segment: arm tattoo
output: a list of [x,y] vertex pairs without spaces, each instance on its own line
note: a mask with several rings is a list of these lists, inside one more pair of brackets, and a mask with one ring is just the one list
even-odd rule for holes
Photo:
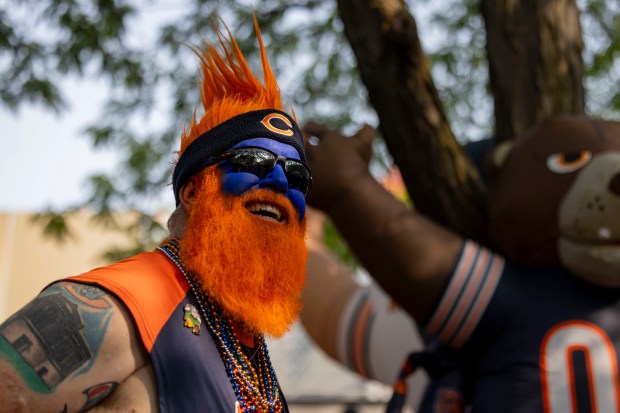
[[58,283],[49,288],[0,326],[0,357],[8,360],[16,369],[31,389],[41,393],[50,393],[66,378],[86,373],[92,366],[107,330],[113,313],[113,308],[101,290],[93,287],[71,283]]
[[87,389],[83,392],[86,396],[87,400],[84,406],[80,409],[79,413],[86,412],[100,402],[117,388],[118,383],[114,382],[106,382],[91,387]]
[[74,283],[68,283],[66,286],[66,290],[82,303],[91,307],[99,309],[105,309],[110,307],[110,303],[105,299],[106,293],[99,288],[90,285]]
[[[91,387],[87,389],[83,392],[87,398],[86,402],[82,408],[80,409],[78,413],[84,413],[88,411],[100,402],[115,390],[118,385],[118,382],[106,382]],[[60,413],[67,413],[67,405],[66,402],[63,409]]]

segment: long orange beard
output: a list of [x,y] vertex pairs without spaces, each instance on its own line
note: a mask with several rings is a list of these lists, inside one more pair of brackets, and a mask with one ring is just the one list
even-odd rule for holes
[[[188,220],[185,233],[180,242],[183,262],[194,275],[202,288],[216,299],[229,316],[252,330],[274,337],[281,337],[296,319],[301,308],[301,293],[303,288],[307,253],[305,243],[306,219],[299,223],[298,213],[287,198],[269,190],[255,190],[241,196],[227,196],[222,193],[219,171],[215,168],[209,168],[201,174],[201,181],[188,212]],[[263,219],[250,213],[243,205],[252,200],[277,204],[287,212],[287,221],[283,224]]]

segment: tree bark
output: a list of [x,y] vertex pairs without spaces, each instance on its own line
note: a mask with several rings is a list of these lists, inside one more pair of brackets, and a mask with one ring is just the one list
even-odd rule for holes
[[402,0],[338,0],[339,13],[344,23],[345,33],[355,53],[363,82],[368,90],[370,100],[378,115],[380,123],[379,127],[388,148],[400,170],[416,209],[435,221],[467,237],[484,242],[486,221],[485,194],[476,169],[464,154],[461,146],[455,138],[448,123],[431,76],[429,63],[421,48],[415,21]]
[[495,117],[496,143],[518,136],[539,120],[554,114],[584,114],[583,65],[581,54],[583,46],[578,7],[575,0],[481,0],[481,11],[485,22],[491,86],[495,107]]

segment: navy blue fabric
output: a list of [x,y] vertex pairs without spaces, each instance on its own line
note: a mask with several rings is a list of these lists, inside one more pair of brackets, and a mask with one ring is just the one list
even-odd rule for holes
[[234,412],[236,398],[218,351],[203,318],[200,335],[196,335],[192,333],[191,329],[184,326],[184,306],[188,303],[199,309],[198,304],[190,290],[187,296],[178,306],[159,334],[150,353],[153,368],[156,376],[160,409],[161,413],[186,412]]
[[[543,402],[541,372],[541,347],[546,334],[563,322],[571,321],[592,323],[607,334],[617,354],[620,353],[620,289],[603,288],[584,282],[562,268],[544,268],[518,267],[507,263],[499,285],[482,319],[467,343],[463,348],[452,351],[450,355],[460,367],[462,378],[457,371],[451,371],[437,377],[428,390],[422,412],[431,412],[441,396],[441,391],[458,391],[462,396],[473,413],[543,413]],[[580,413],[590,413],[590,392],[583,359],[578,351],[573,357],[572,362],[576,386],[576,398]]]
[[[200,335],[195,335],[190,328],[184,327],[184,306],[189,303],[199,310],[199,305],[190,289],[185,298],[177,307],[159,334],[150,353],[152,364],[156,379],[160,409],[160,413],[197,412],[235,412],[236,397],[231,383],[226,373],[224,365],[203,317]],[[279,391],[285,413],[289,411],[283,393]],[[252,364],[258,369],[253,358]],[[254,350],[243,349],[250,352]]]

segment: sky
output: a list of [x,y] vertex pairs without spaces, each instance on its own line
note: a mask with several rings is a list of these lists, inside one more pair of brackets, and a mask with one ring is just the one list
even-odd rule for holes
[[115,156],[112,152],[94,151],[89,142],[80,132],[86,125],[97,117],[99,108],[103,102],[104,94],[101,86],[88,81],[64,81],[63,88],[70,109],[59,115],[36,106],[26,105],[14,114],[4,108],[0,109],[0,124],[2,147],[0,154],[0,187],[2,191],[0,198],[0,212],[28,212],[40,210],[50,207],[67,207],[83,198],[86,188],[87,177],[94,172],[109,171],[115,163]]
[[[82,79],[75,78],[63,78],[59,87],[69,107],[59,115],[38,105],[24,104],[18,112],[10,112],[0,104],[0,139],[2,151],[0,151],[0,212],[27,212],[40,211],[49,207],[58,208],[69,207],[84,199],[88,191],[87,179],[91,174],[113,170],[119,155],[111,151],[93,149],[88,139],[82,132],[84,128],[98,118],[106,97],[106,84],[91,77]],[[156,36],[159,25],[175,18],[185,11],[186,5],[176,0],[136,0],[140,11],[130,26],[135,30],[130,31],[128,41],[147,44]]]

